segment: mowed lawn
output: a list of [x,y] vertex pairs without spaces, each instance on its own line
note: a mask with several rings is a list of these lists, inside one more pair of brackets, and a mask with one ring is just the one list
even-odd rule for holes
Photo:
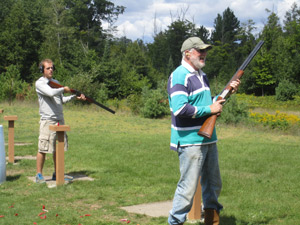
[[[65,173],[75,173],[87,175],[95,181],[78,181],[55,188],[48,188],[44,185],[36,184],[27,178],[36,174],[36,160],[21,159],[15,164],[7,164],[6,169],[7,180],[0,187],[0,224],[125,224],[121,220],[126,218],[132,224],[146,224],[152,225],[167,224],[167,217],[154,218],[144,215],[127,213],[119,207],[170,200],[173,196],[179,176],[177,152],[169,150],[170,126],[170,118],[160,119],[146,119],[118,110],[114,115],[95,106],[83,106],[65,105],[64,111],[66,124],[71,126],[71,130],[68,134],[69,138],[69,150],[65,155]],[[224,208],[221,214],[221,224],[229,225],[238,224],[300,224],[300,172],[300,138],[296,136],[264,131],[251,127],[222,125],[218,123],[217,127],[220,164],[223,181],[223,188],[220,198]],[[3,121],[3,115],[17,115],[18,119],[15,123],[15,142],[29,143],[29,145],[15,146],[15,156],[36,155],[38,139],[39,119],[38,104],[15,103],[11,106],[4,104],[0,105],[5,111],[0,117],[0,124],[3,124],[6,144],[7,142],[7,121]],[[43,174],[49,176],[54,172],[51,154],[46,161]]]

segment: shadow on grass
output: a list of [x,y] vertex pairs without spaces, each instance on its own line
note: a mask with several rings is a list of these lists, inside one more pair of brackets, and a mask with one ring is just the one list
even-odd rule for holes
[[79,178],[82,177],[87,177],[95,172],[90,171],[82,170],[80,171],[72,171],[68,173],[68,175]]
[[271,218],[267,218],[261,221],[255,222],[250,222],[238,220],[233,216],[220,216],[220,224],[223,225],[250,225],[267,224],[273,219]]
[[6,177],[6,181],[10,182],[18,180],[21,176],[20,173],[19,175],[9,176]]
[[[227,217],[229,216],[220,216],[220,223],[223,225],[235,225],[237,222],[236,218],[233,216]],[[243,223],[243,222],[240,224],[246,224],[248,223]]]

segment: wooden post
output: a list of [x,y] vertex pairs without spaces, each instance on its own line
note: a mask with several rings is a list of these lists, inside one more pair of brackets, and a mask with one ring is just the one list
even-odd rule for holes
[[201,197],[202,193],[201,189],[200,178],[199,179],[198,184],[196,192],[194,196],[193,204],[191,209],[189,213],[188,214],[188,219],[191,220],[201,220]]
[[8,122],[8,154],[9,160],[8,158],[9,163],[14,163],[14,121],[18,119],[17,116],[4,116],[4,120],[7,120]]
[[0,109],[0,114],[5,112],[4,111],[3,109]]
[[64,180],[64,132],[69,131],[70,131],[70,126],[66,125],[50,125],[49,128],[50,130],[55,131],[56,131],[57,135],[58,143],[56,151],[56,185],[62,185],[65,183]]

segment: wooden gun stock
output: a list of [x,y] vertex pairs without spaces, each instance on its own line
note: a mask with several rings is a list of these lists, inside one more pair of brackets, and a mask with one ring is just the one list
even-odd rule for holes
[[[253,58],[262,46],[264,42],[260,41],[252,51],[244,62],[227,84],[217,99],[218,100],[226,99],[230,96],[232,91],[232,87],[230,86],[231,82],[241,78],[243,76],[244,72],[244,71]],[[212,135],[215,125],[217,117],[217,115],[210,115],[205,121],[201,127],[198,132],[198,135],[211,139]]]
[[216,119],[217,121],[217,115],[212,115],[208,117],[205,121],[201,127],[198,132],[198,135],[211,139],[214,127],[215,127]]
[[[92,98],[85,95],[86,100],[90,102],[91,103],[93,103],[102,108],[114,114],[116,114],[114,113],[116,112],[111,109],[99,103]],[[48,83],[49,86],[53,88],[58,88],[65,87],[57,83],[50,80]],[[80,96],[82,94],[81,92],[74,89],[70,89],[72,93],[78,95],[76,96]]]

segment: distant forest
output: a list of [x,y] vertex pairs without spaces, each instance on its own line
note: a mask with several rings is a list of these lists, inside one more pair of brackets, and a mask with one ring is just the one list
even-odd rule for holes
[[[258,34],[254,35],[256,28],[252,19],[242,24],[230,8],[224,9],[224,13],[216,15],[214,22],[214,27],[211,32],[204,26],[198,26],[181,15],[177,16],[165,30],[153,33],[154,42],[145,44],[142,40],[133,41],[125,37],[118,38],[114,36],[115,30],[114,24],[117,20],[119,15],[126,12],[126,8],[105,0],[1,0],[0,19],[0,101],[27,100],[36,99],[34,83],[41,75],[38,69],[39,62],[44,58],[51,58],[55,64],[55,71],[54,76],[60,83],[84,91],[88,96],[93,96],[100,101],[104,102],[110,99],[120,100],[127,99],[136,104],[142,101],[144,94],[153,90],[163,92],[170,73],[180,64],[182,56],[180,50],[183,41],[187,38],[193,36],[199,36],[203,41],[213,45],[213,49],[209,51],[206,65],[203,69],[209,78],[211,87],[214,94],[218,93],[233,75],[260,39],[265,42],[262,48],[245,71],[239,93],[258,95],[275,95],[278,88],[293,90],[291,96],[299,95],[300,73],[300,9],[295,2],[286,13],[282,25],[276,13],[266,9],[268,18],[262,30]],[[103,29],[103,22],[111,24],[109,29]]]

